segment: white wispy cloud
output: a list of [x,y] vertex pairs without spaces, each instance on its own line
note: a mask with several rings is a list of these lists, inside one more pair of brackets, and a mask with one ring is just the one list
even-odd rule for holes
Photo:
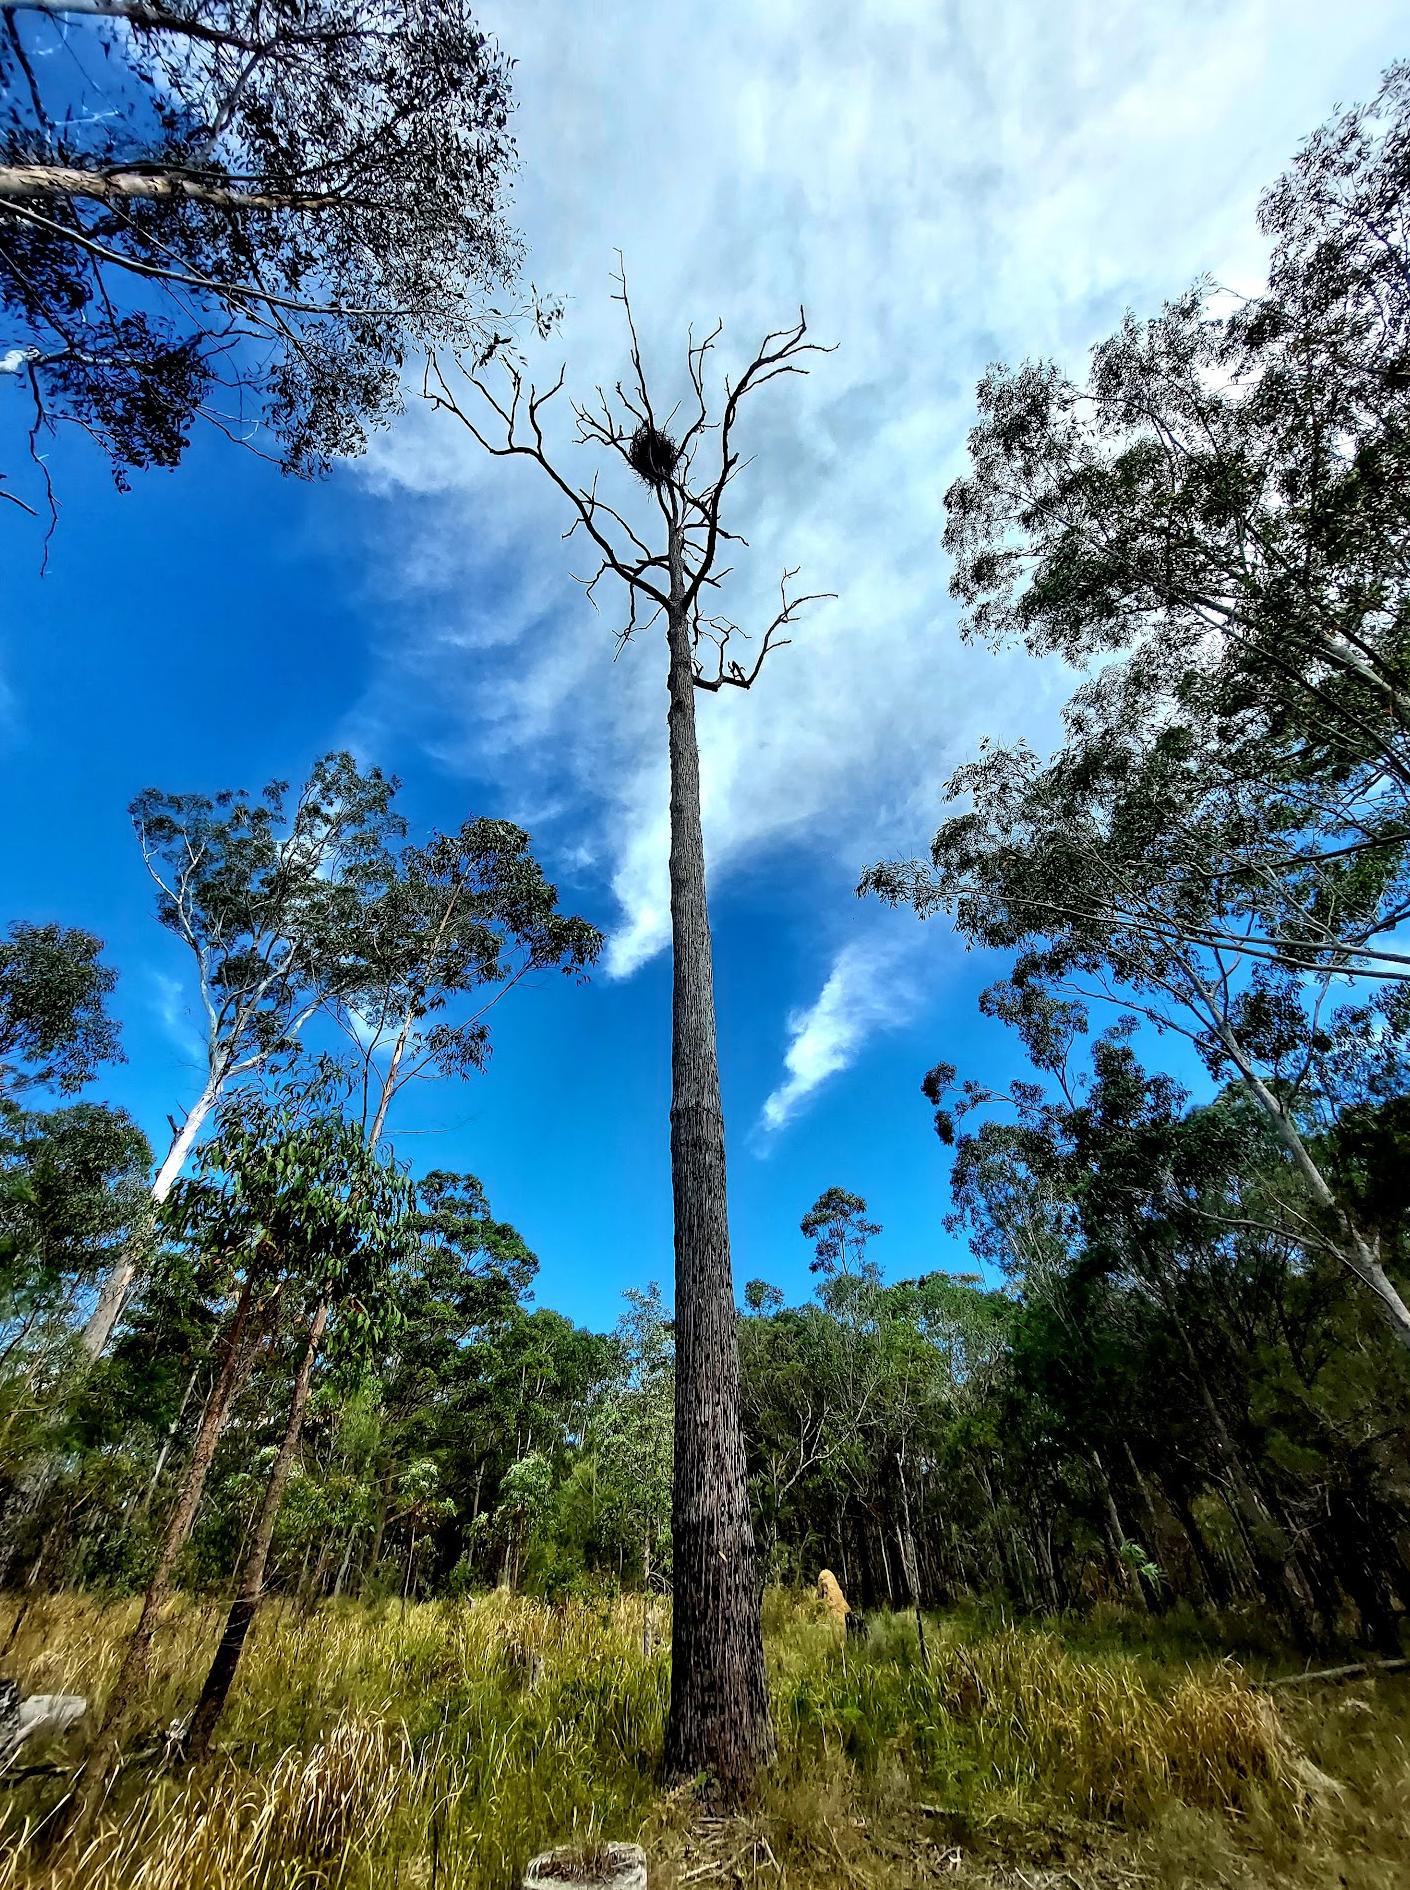
[[[1253,218],[1257,194],[1336,100],[1369,92],[1401,31],[1393,0],[1359,0],[1332,13],[1318,0],[1210,0],[1156,9],[1142,1],[878,0],[863,11],[835,0],[723,0],[708,9],[640,0],[593,8],[558,0],[527,9],[487,0],[482,15],[515,57],[524,168],[517,207],[536,281],[567,299],[563,331],[536,365],[549,382],[566,354],[570,391],[612,384],[625,368],[620,310],[608,298],[615,250],[624,251],[649,370],[679,387],[687,326],[725,318],[724,366],[804,303],[816,338],[837,345],[808,378],[767,389],[745,423],[754,462],[736,490],[737,522],[751,542],[725,607],[745,627],[771,616],[780,570],[799,564],[808,590],[833,591],[752,693],[700,701],[704,819],[713,879],[782,848],[828,877],[924,844],[935,821],[937,784],[983,733],[1045,739],[1066,686],[1061,671],[960,646],[939,541],[944,487],[961,466],[976,379],[989,360],[1050,352],[1074,367],[1129,306],[1148,310],[1208,269],[1236,287],[1256,284],[1263,258]],[[597,618],[575,584],[561,501],[531,465],[488,459],[455,422],[415,404],[367,463],[375,487],[422,503],[389,505],[385,581],[395,600],[375,677],[355,719],[366,740],[417,738],[449,769],[499,774],[534,833],[609,882],[619,908],[607,970],[626,977],[667,941],[664,647],[654,634],[613,662],[612,603]],[[562,397],[551,411],[550,444],[585,479],[590,468]],[[816,1005],[861,973],[844,937]],[[884,1017],[848,1023],[851,1051]],[[835,1047],[789,1051],[839,1066]]]
[[902,934],[861,938],[850,941],[837,952],[816,1001],[789,1017],[789,1042],[784,1057],[784,1078],[764,1102],[759,1125],[768,1133],[782,1129],[819,1086],[852,1063],[866,1039],[878,1029],[899,1024],[910,1014],[919,986],[913,964],[914,936]]
[[176,976],[150,968],[150,1001],[152,1009],[166,1036],[185,1061],[199,1067],[205,1062],[205,1045],[193,1017],[192,1001],[184,984]]

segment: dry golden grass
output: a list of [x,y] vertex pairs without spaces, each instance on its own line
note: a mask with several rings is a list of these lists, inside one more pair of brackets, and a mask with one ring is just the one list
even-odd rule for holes
[[[1277,1708],[1231,1663],[1072,1648],[1053,1631],[935,1621],[930,1672],[919,1667],[913,1632],[899,1619],[880,1619],[867,1645],[840,1641],[815,1604],[770,1597],[767,1634],[780,1757],[747,1814],[714,1817],[690,1791],[664,1792],[655,1779],[668,1689],[663,1616],[654,1650],[643,1655],[640,1600],[551,1607],[498,1594],[467,1604],[267,1610],[254,1633],[216,1756],[199,1771],[175,1778],[160,1767],[160,1730],[191,1705],[220,1611],[182,1603],[166,1625],[136,1750],[83,1854],[45,1849],[45,1821],[64,1791],[63,1777],[33,1778],[0,1795],[0,1890],[382,1890],[506,1890],[532,1854],[557,1843],[646,1842],[656,1890],[741,1883],[895,1890],[927,1879],[1073,1890],[1120,1884],[1385,1890],[1410,1882],[1410,1688],[1389,1682],[1360,1709],[1341,1695]],[[134,1610],[66,1595],[35,1602],[6,1663],[27,1689],[107,1693]]]

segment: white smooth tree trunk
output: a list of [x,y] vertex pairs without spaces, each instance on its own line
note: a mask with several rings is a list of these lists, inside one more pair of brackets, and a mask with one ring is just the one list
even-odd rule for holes
[[[138,1256],[130,1245],[105,1278],[94,1309],[82,1332],[81,1342],[90,1361],[98,1359],[107,1345],[138,1271]],[[175,1134],[154,1182],[150,1197],[153,1208],[161,1205],[167,1198],[188,1157],[199,1132],[219,1097],[223,1082],[212,1075]]]

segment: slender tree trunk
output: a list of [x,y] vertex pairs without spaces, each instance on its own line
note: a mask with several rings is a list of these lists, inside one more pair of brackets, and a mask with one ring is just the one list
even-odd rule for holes
[[700,799],[693,654],[682,598],[682,546],[675,527],[670,547],[673,602],[669,615],[670,878],[673,950],[672,1094],[670,1136],[675,1232],[676,1372],[671,1695],[665,1754],[666,1772],[681,1779],[707,1771],[732,1792],[742,1791],[773,1754],[742,1429],[738,1345],[727,1214],[726,1169]]
[[475,1533],[475,1526],[481,1512],[481,1498],[483,1481],[485,1470],[485,1463],[482,1458],[477,1469],[471,1512],[466,1537],[471,1546],[471,1554],[470,1567],[474,1566],[473,1546]]
[[178,1432],[196,1384],[201,1368],[199,1362],[193,1369],[189,1378],[178,1409],[166,1433],[152,1473],[138,1508],[138,1515],[144,1517],[149,1509],[173,1442]]
[[[80,1340],[89,1359],[96,1360],[106,1347],[137,1274],[139,1259],[136,1247],[130,1244],[104,1279],[95,1308],[83,1330]],[[197,1135],[220,1095],[223,1079],[212,1074],[174,1137],[151,1189],[150,1202],[155,1208],[165,1201],[188,1156]]]
[[304,1599],[307,1611],[312,1611],[322,1597],[325,1589],[328,1571],[334,1552],[334,1547],[331,1540],[325,1539],[313,1568]]
[[337,1573],[331,1597],[336,1600],[341,1596],[349,1571],[358,1532],[355,1526],[348,1535],[343,1555]]
[[1141,1507],[1149,1540],[1145,1547],[1154,1565],[1160,1566],[1160,1533],[1159,1520],[1147,1482],[1141,1471],[1128,1440],[1123,1439],[1122,1449],[1132,1480],[1132,1487]]
[[1122,1550],[1129,1539],[1115,1502],[1114,1493],[1098,1452],[1094,1448],[1090,1453],[1090,1461],[1096,1478],[1098,1493],[1101,1499],[1114,1576],[1118,1585],[1138,1608],[1145,1609],[1146,1598],[1139,1577],[1124,1558]]
[[1161,1484],[1167,1503],[1186,1539],[1199,1574],[1206,1602],[1216,1607],[1227,1604],[1231,1592],[1228,1574],[1203,1534],[1193,1512],[1189,1499],[1178,1489],[1173,1481],[1162,1475]]
[[884,1533],[878,1524],[875,1533],[883,1572],[888,1608],[894,1608],[895,1597],[889,1560],[887,1553]]
[[1285,1535],[1256,1491],[1210,1386],[1197,1353],[1181,1319],[1171,1312],[1209,1421],[1210,1432],[1223,1474],[1228,1503],[1246,1552],[1260,1598],[1265,1602],[1280,1594],[1285,1598],[1289,1619],[1298,1638],[1310,1644],[1314,1637],[1304,1596],[1296,1577],[1295,1564]]
[[384,1474],[381,1487],[381,1498],[372,1542],[362,1579],[364,1585],[369,1578],[374,1578],[381,1555],[391,1507],[393,1473],[390,1466]]
[[205,1756],[225,1705],[251,1625],[260,1605],[272,1541],[302,1429],[312,1378],[328,1315],[328,1302],[321,1301],[310,1324],[306,1346],[296,1375],[284,1436],[267,1482],[256,1531],[226,1623],[183,1744],[182,1758],[195,1763]]
[[929,1663],[922,1608],[915,1537],[912,1522],[908,1483],[903,1454],[897,1454],[897,1462],[902,1500],[902,1527],[898,1534],[898,1542],[901,1552],[903,1571],[907,1583],[917,1629],[919,1650],[922,1668],[928,1671]]
[[1036,1558],[1040,1569],[1050,1608],[1054,1614],[1061,1614],[1063,1607],[1063,1599],[1059,1586],[1054,1558],[1050,1518],[1046,1516],[1037,1516],[1034,1525],[1034,1538],[1037,1545]]
[[312,1541],[306,1545],[294,1591],[297,1603],[301,1610],[305,1609],[305,1603],[312,1550]]
[[396,1092],[396,1085],[415,1015],[414,1010],[409,1008],[399,1030],[383,1082],[373,1120],[368,1129],[366,1139],[369,1147],[375,1148],[382,1135],[391,1102]]
[[1152,1608],[1162,1612],[1165,1604],[1167,1587],[1159,1520],[1147,1481],[1142,1474],[1129,1442],[1123,1438],[1123,1450],[1132,1481],[1133,1491],[1141,1507],[1147,1540],[1144,1545],[1148,1559],[1155,1572],[1155,1578],[1143,1576],[1142,1580],[1147,1589],[1147,1599]]
[[222,1345],[214,1385],[198,1428],[191,1457],[144,1600],[138,1623],[124,1655],[100,1731],[89,1756],[75,1799],[71,1841],[77,1850],[85,1844],[101,1807],[118,1754],[122,1732],[130,1712],[142,1696],[149,1671],[152,1642],[163,1607],[169,1597],[177,1558],[190,1533],[205,1484],[238,1385],[244,1362],[255,1284],[247,1273]]
[[1268,1115],[1314,1202],[1334,1221],[1343,1236],[1339,1254],[1345,1267],[1369,1290],[1379,1312],[1398,1343],[1410,1351],[1410,1310],[1380,1263],[1378,1241],[1366,1237],[1339,1201],[1281,1101],[1256,1074],[1236,1035],[1225,1025],[1219,1034],[1247,1089]]

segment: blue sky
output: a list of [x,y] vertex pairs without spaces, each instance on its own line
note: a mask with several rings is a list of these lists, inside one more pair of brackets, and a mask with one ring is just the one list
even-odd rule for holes
[[[621,371],[621,331],[608,298],[614,247],[624,250],[649,363],[669,383],[690,321],[727,320],[725,361],[805,301],[813,331],[839,351],[756,407],[738,505],[751,545],[729,604],[742,623],[764,610],[783,565],[801,563],[808,589],[837,591],[751,695],[700,705],[737,1275],[809,1290],[799,1215],[829,1183],[863,1192],[886,1231],[877,1253],[893,1275],[966,1262],[942,1231],[946,1167],[917,1084],[937,1059],[998,1084],[1018,1069],[1013,1042],[975,1013],[975,993],[999,968],[967,957],[943,931],[858,903],[851,889],[869,859],[922,849],[937,818],[939,781],[986,734],[1049,739],[1065,687],[1059,671],[960,645],[940,542],[942,490],[961,465],[975,379],[989,360],[1052,352],[1074,367],[1129,306],[1146,312],[1205,269],[1238,289],[1259,281],[1255,197],[1334,103],[1366,95],[1404,44],[1393,5],[1197,0],[1185,5],[768,5],[545,4],[482,10],[518,62],[519,216],[534,282],[567,298],[563,330],[535,365],[584,389]],[[647,638],[612,663],[612,616],[585,608],[553,496],[527,467],[487,461],[453,423],[413,407],[362,462],[302,486],[215,438],[123,496],[79,450],[55,453],[62,516],[44,578],[35,536],[4,519],[0,779],[7,819],[2,916],[62,919],[98,930],[118,968],[129,1061],[101,1086],[157,1136],[195,1087],[191,984],[177,944],[159,930],[124,808],[142,786],[208,790],[301,775],[315,754],[342,744],[402,776],[412,824],[452,827],[474,812],[506,814],[531,828],[567,902],[610,932],[608,963],[586,990],[553,981],[503,1007],[490,1071],[466,1086],[424,1086],[401,1107],[397,1147],[417,1165],[470,1168],[541,1254],[538,1298],[589,1322],[611,1322],[623,1287],[671,1275],[666,1129],[670,987],[664,937],[664,652]],[[18,393],[0,382],[0,427],[13,454]]]

